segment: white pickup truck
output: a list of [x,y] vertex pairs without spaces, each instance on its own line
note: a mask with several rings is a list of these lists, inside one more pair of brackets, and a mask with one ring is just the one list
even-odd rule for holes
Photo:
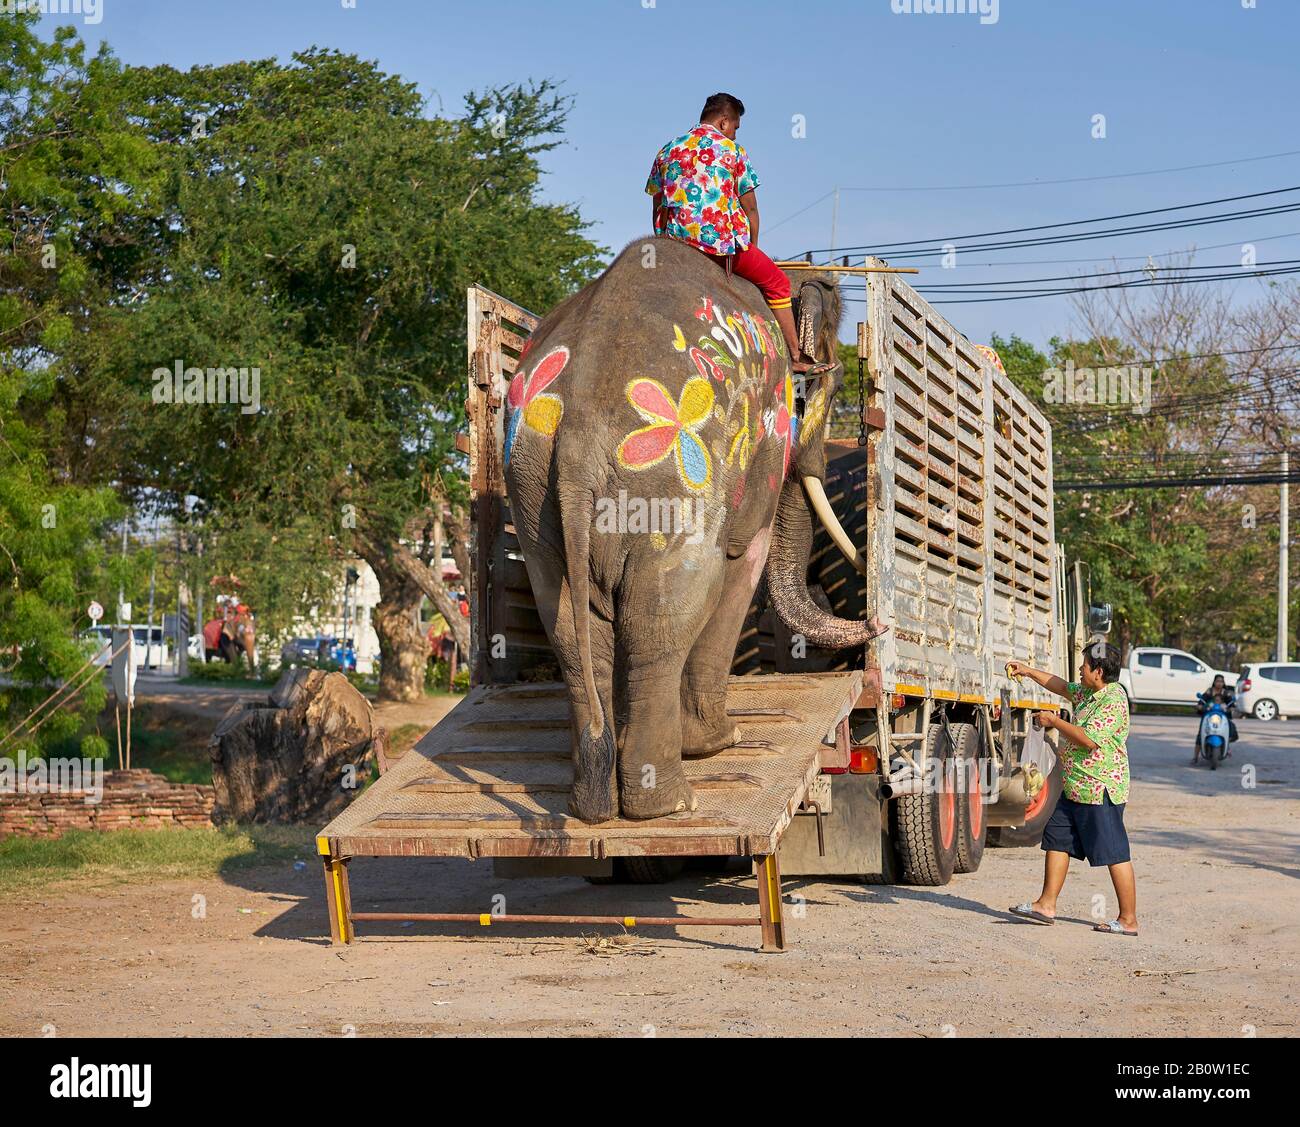
[[1228,687],[1236,686],[1237,674],[1217,669],[1186,651],[1161,647],[1138,647],[1131,650],[1127,662],[1120,672],[1120,682],[1131,702],[1151,704],[1168,704],[1195,705],[1197,693],[1208,689],[1216,675],[1222,675]]

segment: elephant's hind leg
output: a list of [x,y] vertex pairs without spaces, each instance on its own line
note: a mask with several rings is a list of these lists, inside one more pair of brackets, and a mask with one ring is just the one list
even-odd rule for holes
[[721,599],[690,653],[684,667],[680,690],[682,709],[682,756],[688,758],[702,758],[714,755],[732,746],[742,738],[740,732],[727,714],[727,687],[737,643],[767,551],[769,533],[764,529],[741,556],[726,561]]
[[[597,777],[592,768],[592,760],[608,759],[612,763],[616,753],[598,755],[583,743],[594,713],[587,699],[579,645],[562,559],[546,546],[528,545],[527,565],[539,614],[550,638],[566,686],[571,715],[571,749],[574,777],[568,805],[569,814],[594,824],[618,817],[618,790],[615,770],[611,769]],[[604,718],[604,737],[613,745],[615,730],[613,682],[614,629],[605,608],[593,602],[588,619],[591,666]]]
[[630,655],[620,654],[620,672],[624,672],[625,695],[619,759],[619,804],[625,818],[647,819],[695,809],[698,803],[682,769],[679,684],[686,651],[684,646],[678,652],[662,649]]

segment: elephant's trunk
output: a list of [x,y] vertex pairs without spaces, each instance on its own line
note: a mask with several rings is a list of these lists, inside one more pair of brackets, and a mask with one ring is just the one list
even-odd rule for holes
[[813,536],[811,515],[799,482],[789,478],[783,485],[775,520],[773,539],[767,562],[767,582],[772,605],[781,620],[793,633],[801,635],[811,644],[826,649],[837,650],[864,645],[887,628],[874,619],[859,621],[836,618],[822,610],[809,595],[806,580]]

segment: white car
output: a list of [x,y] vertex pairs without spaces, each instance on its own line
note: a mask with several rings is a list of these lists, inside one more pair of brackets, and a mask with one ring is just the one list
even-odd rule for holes
[[1251,663],[1243,667],[1237,686],[1237,706],[1244,715],[1251,715],[1260,720],[1271,721],[1282,715],[1300,713],[1300,662]]
[[[152,629],[152,640],[149,626],[141,624],[133,624],[135,665],[137,669],[152,668],[164,669],[171,663],[170,639],[165,637],[161,626],[155,625]],[[83,633],[83,637],[96,643],[95,665],[107,666],[111,655],[113,626],[97,625]]]
[[1137,647],[1132,650],[1120,673],[1120,682],[1132,703],[1195,705],[1197,694],[1208,689],[1216,676],[1223,675],[1226,686],[1233,687],[1238,679],[1234,673],[1214,669],[1207,663],[1185,651],[1163,647]]

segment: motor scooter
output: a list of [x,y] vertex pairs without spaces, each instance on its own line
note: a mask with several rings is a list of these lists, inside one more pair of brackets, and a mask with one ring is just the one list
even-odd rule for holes
[[1205,693],[1198,693],[1197,698],[1204,707],[1196,742],[1196,752],[1198,756],[1203,756],[1211,770],[1215,770],[1227,754],[1230,734],[1230,721],[1224,704]]

